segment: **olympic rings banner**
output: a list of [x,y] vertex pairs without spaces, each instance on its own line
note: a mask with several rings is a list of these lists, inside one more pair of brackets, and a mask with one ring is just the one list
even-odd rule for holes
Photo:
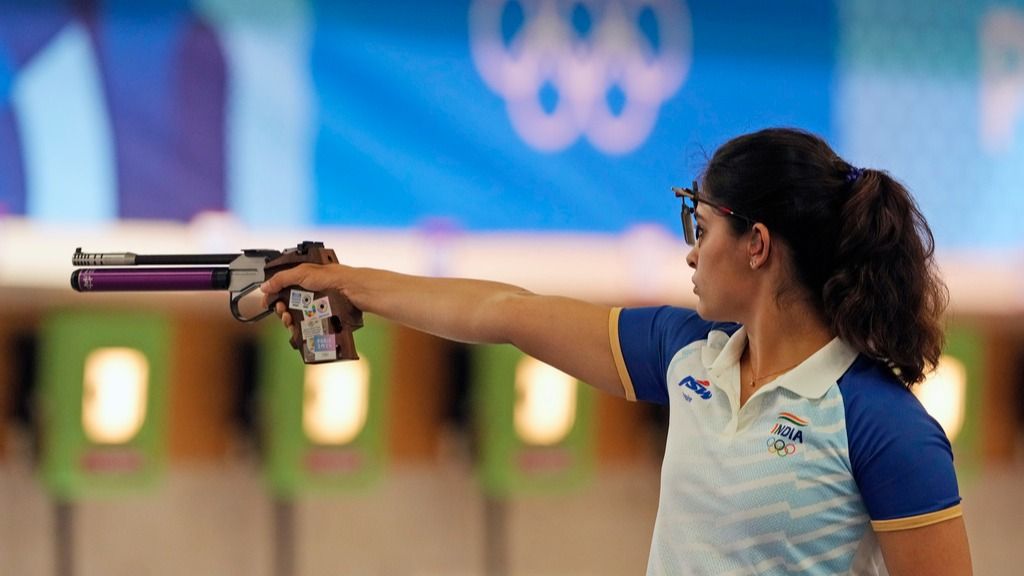
[[205,211],[230,211],[251,227],[414,227],[441,217],[466,231],[555,230],[617,233],[644,222],[676,228],[671,185],[690,182],[717,145],[740,133],[772,125],[796,125],[824,135],[855,164],[887,169],[912,187],[944,247],[1020,247],[1024,233],[1014,218],[1024,210],[1024,0],[785,2],[686,0],[474,0],[424,3],[410,0],[325,2],[212,0],[144,2],[118,0],[98,3],[8,2],[0,13],[0,213],[49,222],[105,222],[125,218],[188,220]]

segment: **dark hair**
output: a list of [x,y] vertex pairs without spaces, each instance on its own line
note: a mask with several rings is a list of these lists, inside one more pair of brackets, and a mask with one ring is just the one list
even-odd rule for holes
[[[907,387],[921,381],[938,360],[945,340],[941,320],[949,296],[934,264],[934,239],[925,219],[907,189],[882,170],[858,170],[838,156],[821,137],[800,130],[776,128],[740,136],[721,146],[713,155],[703,174],[703,191],[710,198],[761,222],[790,249],[794,275],[835,333],[861,353],[888,365]],[[737,234],[750,226],[740,219],[730,218]]]

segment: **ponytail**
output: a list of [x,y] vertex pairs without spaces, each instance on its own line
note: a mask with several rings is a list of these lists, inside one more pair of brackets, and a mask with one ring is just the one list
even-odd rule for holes
[[[772,128],[734,138],[715,151],[706,169],[703,184],[709,197],[763,223],[789,246],[795,278],[831,330],[859,352],[888,366],[907,387],[919,382],[938,361],[944,341],[941,319],[949,297],[934,263],[934,239],[926,221],[908,191],[884,171],[854,168],[838,156],[823,139],[808,132],[787,128]],[[739,219],[730,219],[736,233],[744,232],[750,223]]]
[[923,380],[925,374],[936,365],[944,343],[941,316],[948,302],[948,292],[937,271],[934,261],[934,239],[925,219],[907,190],[885,172],[873,170],[855,171],[851,171],[850,194],[841,207],[841,223],[836,247],[834,272],[825,282],[822,293],[825,315],[835,333],[860,352],[888,365],[905,385],[910,386]]

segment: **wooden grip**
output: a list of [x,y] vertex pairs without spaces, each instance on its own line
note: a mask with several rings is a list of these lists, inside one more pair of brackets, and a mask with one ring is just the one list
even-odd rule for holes
[[354,331],[363,326],[362,312],[338,291],[318,292],[308,292],[297,286],[291,286],[281,292],[278,299],[286,305],[292,320],[292,336],[289,342],[293,348],[300,351],[304,363],[313,364],[343,360],[354,360],[359,358],[354,341]]

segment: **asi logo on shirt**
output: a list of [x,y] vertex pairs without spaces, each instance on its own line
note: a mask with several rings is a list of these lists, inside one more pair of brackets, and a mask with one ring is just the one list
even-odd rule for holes
[[[709,388],[711,382],[703,380],[698,380],[691,375],[686,377],[677,384],[685,389],[693,392],[699,397],[704,400],[711,400],[712,394]],[[684,397],[688,402],[692,402],[692,398],[684,392]]]

